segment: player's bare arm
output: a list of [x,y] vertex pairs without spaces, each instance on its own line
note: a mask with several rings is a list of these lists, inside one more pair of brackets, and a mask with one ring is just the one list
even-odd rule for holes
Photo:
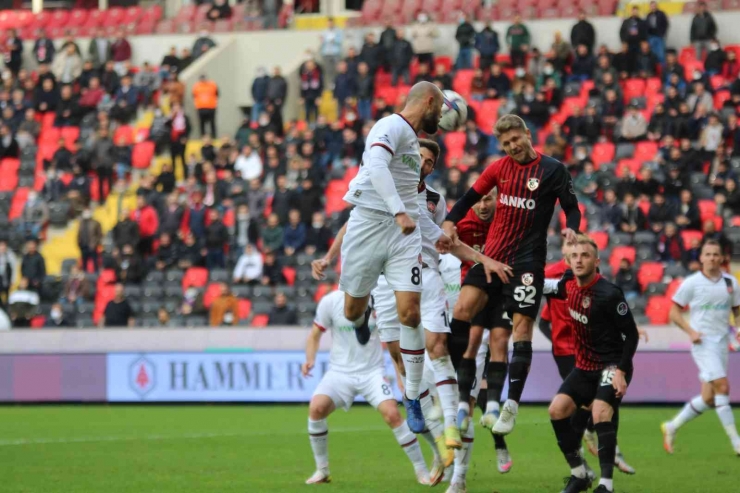
[[315,365],[316,354],[317,354],[321,337],[323,333],[316,323],[314,323],[307,339],[305,352],[307,357],[301,367],[301,372],[304,378],[312,376],[311,371]]
[[683,307],[680,307],[678,304],[674,303],[669,312],[669,319],[683,331],[688,335],[693,345],[694,344],[701,344],[701,333],[693,329],[690,325],[684,318],[682,312]]
[[345,233],[348,225],[345,223],[337,234],[335,239],[330,248],[323,258],[314,260],[311,264],[312,270],[312,276],[317,280],[322,280],[325,278],[324,271],[332,264],[339,254]]

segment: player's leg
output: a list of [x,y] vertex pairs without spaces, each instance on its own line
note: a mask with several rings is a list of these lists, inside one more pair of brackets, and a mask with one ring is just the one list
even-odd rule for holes
[[738,434],[733,413],[730,404],[729,391],[730,389],[727,377],[710,382],[713,388],[714,394],[714,398],[715,410],[724,429],[730,441],[735,452],[740,456],[740,438]]
[[423,438],[431,445],[434,451],[434,457],[430,473],[430,480],[433,486],[437,484],[443,479],[446,469],[450,467],[454,460],[454,450],[447,447],[444,434],[443,413],[437,388],[431,358],[426,356],[424,369],[423,384],[426,389],[420,396],[421,405],[427,430],[422,433]]
[[488,299],[488,293],[495,281],[489,284],[485,276],[485,272],[480,264],[476,264],[469,271],[463,281],[460,294],[453,310],[453,318],[450,323],[451,336],[449,342],[449,349],[454,368],[459,368],[460,361],[467,350],[472,319],[486,306]]
[[[458,409],[458,387],[455,371],[451,363],[447,348],[447,334],[443,332],[436,332],[441,328],[430,325],[433,321],[425,321],[424,326],[433,328],[426,330],[426,346],[433,370],[436,389],[439,396],[442,409],[445,429],[445,442],[448,448],[458,449],[462,447],[460,432],[457,426],[456,418]],[[444,330],[444,324],[440,324]]]
[[462,449],[455,451],[454,472],[450,485],[446,493],[466,493],[466,477],[473,450],[475,426],[470,426],[467,430],[462,433]]
[[614,424],[612,421],[613,417],[614,409],[618,404],[618,400],[614,400],[615,406],[613,408],[611,402],[606,402],[597,398],[594,402],[592,410],[594,425],[598,438],[598,452],[601,474],[599,486],[595,491],[601,493],[610,492],[614,491],[613,482],[613,473],[616,457],[616,432]]
[[636,473],[635,468],[628,464],[625,459],[623,454],[620,449],[618,440],[619,434],[618,435],[619,428],[620,406],[615,407],[612,419],[612,423],[614,424],[615,433],[617,437],[617,441],[615,451],[616,452],[615,459],[615,465],[620,472],[631,475]]
[[472,413],[469,407],[469,403],[472,389],[476,380],[477,366],[476,362],[477,354],[482,342],[484,327],[476,323],[475,319],[484,313],[479,313],[474,319],[469,334],[468,346],[465,351],[457,369],[457,373],[459,390],[459,406],[457,423],[461,431],[465,431],[469,424],[469,417]]
[[488,390],[486,413],[482,418],[481,422],[486,428],[491,429],[499,417],[501,397],[508,369],[508,342],[511,334],[510,330],[504,327],[499,326],[490,331],[489,341],[490,353],[490,358],[486,377]]

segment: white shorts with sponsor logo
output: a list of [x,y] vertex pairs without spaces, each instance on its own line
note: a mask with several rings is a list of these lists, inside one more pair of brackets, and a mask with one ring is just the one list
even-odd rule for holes
[[476,375],[473,387],[471,391],[471,397],[477,400],[478,395],[481,388],[486,361],[489,345],[488,343],[489,339],[489,330],[485,329],[483,333],[482,342],[476,355]]
[[721,342],[711,341],[703,338],[701,343],[693,345],[691,349],[692,356],[699,370],[699,377],[702,382],[708,382],[727,377],[728,357],[729,350],[727,340],[723,338]]
[[424,282],[421,300],[421,317],[422,325],[426,330],[436,333],[450,333],[449,324],[447,318],[447,300],[444,283],[439,272],[433,268],[424,268],[423,271]]
[[385,343],[399,341],[400,339],[400,323],[398,316],[395,294],[393,290],[389,285],[384,275],[378,277],[377,286],[373,289],[372,294],[374,301],[377,328],[381,341]]
[[340,289],[353,297],[359,298],[369,295],[377,283],[379,275],[383,272],[389,285],[393,291],[422,292],[421,253],[421,234],[419,226],[410,235],[404,235],[392,216],[386,213],[356,206],[351,212],[341,250],[342,265],[340,280]]
[[329,370],[322,378],[313,395],[325,395],[331,398],[337,408],[341,408],[348,412],[357,394],[361,396],[376,409],[382,401],[395,399],[390,383],[386,378],[382,368],[377,371],[367,374],[347,374]]

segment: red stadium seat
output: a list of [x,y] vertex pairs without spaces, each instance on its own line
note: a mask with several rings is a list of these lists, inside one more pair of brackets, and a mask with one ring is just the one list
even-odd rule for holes
[[623,91],[625,104],[628,104],[632,98],[641,97],[645,95],[646,83],[644,79],[633,78],[625,80]]
[[608,247],[609,239],[608,233],[603,231],[597,231],[589,233],[589,237],[594,240],[600,250],[604,250]]
[[251,324],[252,327],[258,327],[258,328],[267,326],[269,321],[269,315],[267,314],[256,314],[253,318]]
[[642,161],[653,161],[657,155],[659,146],[657,142],[646,141],[642,141],[637,143],[635,147],[635,152],[633,157]]
[[182,283],[183,291],[191,287],[204,287],[208,280],[209,273],[207,269],[202,267],[190,267],[185,273],[183,277]]
[[247,299],[238,299],[238,316],[239,320],[247,320],[251,313],[251,301]]
[[80,27],[84,25],[88,17],[88,10],[82,9],[73,9],[70,13],[69,18],[67,24],[70,27]]
[[46,317],[43,315],[37,315],[32,318],[31,321],[30,325],[32,329],[40,329],[44,327],[46,321]]
[[723,10],[740,10],[740,0],[723,0],[722,3]]
[[668,313],[673,302],[668,298],[664,296],[653,296],[649,298],[645,311],[645,313],[651,324],[658,325],[664,325],[668,323],[669,319]]
[[175,32],[175,21],[171,19],[164,19],[159,21],[155,28],[155,32],[159,34],[171,34]]
[[498,118],[498,112],[499,108],[503,101],[499,99],[487,99],[482,103],[480,111],[478,111],[476,120],[478,125],[484,133],[490,134]]
[[134,23],[140,20],[142,16],[143,12],[142,8],[138,6],[131,6],[126,9],[123,14],[123,23],[127,24]]
[[591,158],[597,170],[599,169],[600,165],[608,163],[614,161],[615,151],[615,145],[610,142],[606,142],[602,143],[595,143],[592,149]]
[[58,27],[68,27],[68,23],[70,18],[70,12],[66,10],[60,9],[52,11],[50,18],[47,24],[47,28]]
[[61,132],[61,136],[65,141],[65,146],[69,148],[70,146],[78,140],[80,133],[80,127],[75,127],[69,126],[71,127],[62,127]]
[[474,70],[464,69],[466,70],[458,70],[453,80],[453,90],[459,93],[468,99],[470,93],[472,80],[474,76]]
[[496,5],[490,6],[484,6],[479,9],[477,13],[477,19],[484,22],[488,22],[500,19],[498,13],[498,9]]
[[215,299],[220,296],[221,292],[221,287],[219,283],[211,283],[207,287],[203,297],[203,304],[205,308],[210,308],[210,307]]
[[466,140],[466,134],[463,132],[449,132],[444,135],[444,143],[447,149],[448,153],[448,157],[452,158],[455,157],[462,157]]
[[331,291],[331,287],[330,285],[325,283],[320,283],[322,284],[319,284],[314,295],[314,301],[317,303],[327,294]]
[[630,159],[623,159],[618,162],[617,170],[616,168],[615,172],[616,176],[620,178],[624,176],[625,168],[634,174],[638,174],[643,164],[643,161],[635,158]]
[[658,77],[654,77],[646,79],[645,92],[645,96],[649,95],[658,94],[662,92],[662,80]]
[[684,61],[685,76],[688,80],[692,80],[694,71],[697,70],[703,72],[704,70],[704,65],[703,61],[699,61],[694,58]]
[[725,102],[731,99],[731,93],[727,90],[720,90],[715,93],[713,98],[714,104],[714,108],[718,110],[722,109]]
[[703,222],[714,217],[716,212],[716,208],[717,204],[714,200],[706,199],[702,199],[697,202],[698,207],[700,211],[701,222]]
[[613,272],[617,272],[619,268],[619,265],[622,259],[628,259],[630,263],[634,264],[636,256],[636,252],[634,247],[630,246],[618,246],[613,248],[609,261],[609,264]]
[[151,161],[154,155],[155,147],[155,143],[150,141],[144,141],[146,142],[141,142],[134,145],[132,153],[132,164],[134,168],[141,169],[147,169],[151,165]]
[[672,298],[675,293],[679,288],[683,280],[682,278],[676,278],[671,281],[668,285],[665,295],[668,299],[672,299]]
[[16,11],[12,10],[3,10],[0,14],[0,29],[7,29],[11,27],[17,27],[17,19],[18,17]]
[[685,249],[690,249],[692,241],[695,240],[701,241],[703,237],[703,233],[701,231],[691,230],[683,230],[680,234],[684,244]]
[[651,283],[662,282],[665,267],[662,262],[642,262],[637,273],[638,284],[639,283],[643,290]]
[[295,283],[296,275],[296,271],[293,267],[289,267],[287,266],[282,268],[282,273],[286,280],[286,282],[289,286],[293,286]]
[[162,6],[157,4],[142,8],[143,12],[142,19],[152,20],[157,21],[162,18],[163,10]]

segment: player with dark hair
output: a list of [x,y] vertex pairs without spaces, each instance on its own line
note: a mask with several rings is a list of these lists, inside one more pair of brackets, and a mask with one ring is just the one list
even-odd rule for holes
[[637,327],[621,290],[598,274],[598,248],[593,240],[581,235],[569,256],[573,277],[566,276],[559,281],[549,280],[545,282],[545,292],[567,300],[576,338],[576,355],[575,368],[567,377],[550,405],[549,412],[559,446],[571,468],[571,475],[562,493],[574,493],[586,491],[591,485],[580,450],[581,437],[572,425],[572,417],[579,407],[592,405],[592,416],[599,442],[600,482],[594,493],[613,493],[613,472],[615,461],[617,430],[612,420],[614,414],[626,392],[633,373],[633,358],[639,339]]
[[[505,435],[513,430],[520,400],[531,364],[533,327],[541,299],[547,248],[546,238],[549,225],[558,200],[566,215],[566,227],[562,232],[568,242],[574,242],[581,218],[570,174],[561,162],[534,150],[531,140],[531,133],[522,119],[514,115],[506,115],[497,121],[494,132],[507,156],[489,165],[473,186],[454,206],[443,225],[448,236],[456,238],[455,226],[465,217],[471,207],[494,188],[498,189],[497,212],[488,233],[484,253],[496,262],[495,271],[498,276],[488,283],[483,269],[477,265],[472,267],[465,278],[451,324],[450,352],[457,355],[465,353],[468,346],[471,323],[474,317],[485,308],[490,298],[505,302],[505,307],[513,322],[514,351],[509,367],[509,394],[498,419],[492,427],[494,433]],[[475,377],[475,359],[465,358],[459,363],[458,380],[462,398],[472,388]],[[458,425],[465,425],[466,417],[462,407],[458,417]]]

